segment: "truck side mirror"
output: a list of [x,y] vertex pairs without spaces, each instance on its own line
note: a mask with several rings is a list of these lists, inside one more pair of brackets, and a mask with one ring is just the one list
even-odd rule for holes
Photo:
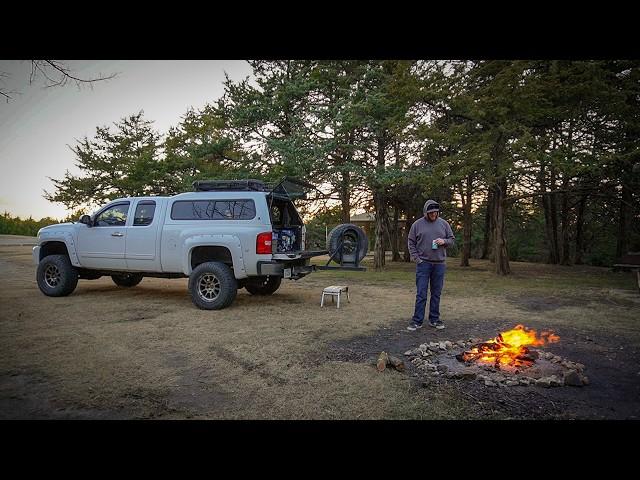
[[93,226],[92,225],[90,216],[85,214],[80,217],[80,223],[85,224],[89,227]]

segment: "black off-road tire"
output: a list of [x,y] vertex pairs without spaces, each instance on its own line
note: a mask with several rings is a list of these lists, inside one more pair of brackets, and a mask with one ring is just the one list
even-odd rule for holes
[[132,287],[137,285],[141,282],[143,278],[143,274],[131,273],[126,273],[124,274],[112,275],[111,278],[115,284],[121,287]]
[[188,288],[191,296],[192,302],[199,308],[207,310],[219,310],[227,307],[233,302],[236,297],[238,288],[238,284],[232,269],[226,264],[219,262],[207,262],[199,265],[193,270],[189,278]]
[[[357,248],[357,253],[358,263],[363,260],[368,250],[368,239],[366,233],[359,227],[353,224],[340,224],[330,231],[327,238],[327,248],[330,256],[334,254],[338,248],[342,236],[345,235],[347,253],[351,253]],[[339,264],[342,259],[342,251],[336,254],[333,258]]]
[[42,259],[38,265],[36,276],[38,286],[45,295],[53,297],[66,296],[74,291],[78,282],[78,271],[71,263],[68,255],[49,255]]
[[248,292],[253,295],[270,295],[276,292],[280,286],[282,281],[282,277],[278,276],[267,276],[265,277],[259,277],[251,280],[245,283],[245,287]]

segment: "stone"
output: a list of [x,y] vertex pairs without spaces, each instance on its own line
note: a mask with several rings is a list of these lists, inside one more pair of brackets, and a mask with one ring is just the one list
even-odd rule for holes
[[465,369],[460,372],[460,378],[468,380],[471,380],[476,379],[477,375],[473,370],[469,369]]
[[524,377],[519,379],[519,383],[522,385],[528,386],[531,382],[529,378]]
[[429,347],[438,348],[439,344],[435,342],[430,342],[429,345]]
[[449,367],[445,365],[438,365],[436,368],[438,369],[436,370],[442,373],[446,373],[449,369]]
[[431,353],[427,351],[421,353],[422,357],[427,357],[431,356]]
[[495,387],[496,385],[497,384],[492,381],[490,380],[485,380],[484,383],[485,386],[488,386]]
[[563,386],[564,384],[564,379],[558,378],[557,376],[553,375],[550,378],[550,385],[556,387]]
[[583,384],[585,385],[589,385],[590,381],[589,383],[589,378],[587,376],[583,376],[582,379]]
[[550,388],[551,386],[551,381],[548,377],[544,377],[536,380],[536,386],[540,386],[546,388]]
[[585,369],[585,365],[581,363],[575,363],[576,368],[581,371]]
[[448,348],[446,347],[444,342],[439,342],[438,346],[440,350],[445,350]]
[[403,353],[405,354],[403,355],[407,356],[411,356],[413,353],[413,351],[411,350],[409,350]]
[[450,341],[445,341],[444,344],[447,349],[449,349],[453,347],[453,343]]
[[519,385],[519,381],[508,380],[510,381],[506,381],[506,386],[515,386]]
[[564,374],[564,383],[565,385],[582,387],[583,385],[582,379],[578,373],[578,372],[574,370],[570,370]]

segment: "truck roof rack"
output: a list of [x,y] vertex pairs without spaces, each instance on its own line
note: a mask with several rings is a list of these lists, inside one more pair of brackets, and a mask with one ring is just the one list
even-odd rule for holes
[[308,190],[315,190],[314,186],[304,181],[291,177],[284,176],[278,183],[267,183],[261,180],[253,179],[231,180],[197,180],[192,183],[195,191],[247,191],[270,192],[271,195],[281,198],[296,199],[305,199]]
[[268,186],[263,181],[254,179],[247,179],[243,180],[197,180],[192,183],[195,191],[269,191]]

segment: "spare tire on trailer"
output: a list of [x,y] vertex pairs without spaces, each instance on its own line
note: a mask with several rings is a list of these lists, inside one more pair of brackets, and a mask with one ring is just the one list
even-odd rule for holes
[[[363,229],[353,224],[340,224],[331,230],[327,238],[327,249],[329,253],[337,263],[360,263],[364,258],[368,250],[368,239],[366,234]],[[342,240],[344,242],[343,248],[339,248]]]

